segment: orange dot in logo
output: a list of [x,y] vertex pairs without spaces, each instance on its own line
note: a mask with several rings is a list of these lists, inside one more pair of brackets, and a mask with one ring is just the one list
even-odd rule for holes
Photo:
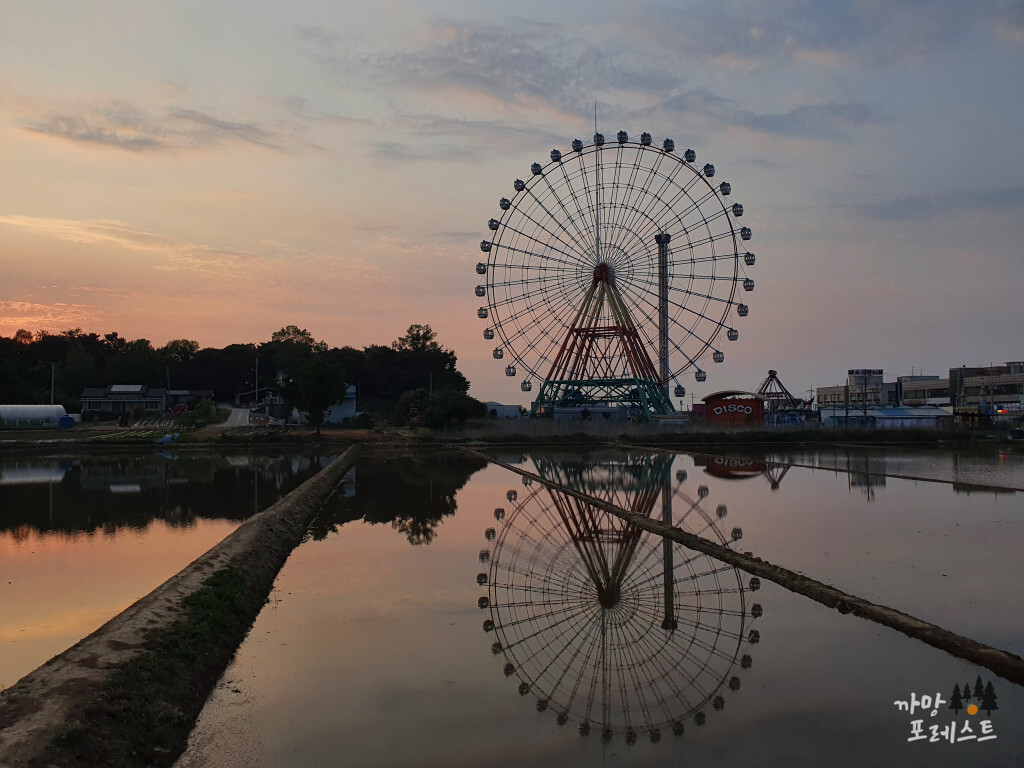
[[978,713],[979,707],[974,704],[970,704],[967,708],[967,713],[972,716]]

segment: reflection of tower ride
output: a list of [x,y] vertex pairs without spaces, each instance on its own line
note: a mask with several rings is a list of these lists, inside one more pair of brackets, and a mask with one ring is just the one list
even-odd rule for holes
[[[748,616],[738,570],[644,531],[556,488],[529,487],[507,515],[496,513],[498,529],[493,550],[486,553],[490,571],[477,579],[488,584],[488,596],[479,601],[491,613],[483,628],[497,635],[491,651],[506,656],[505,674],[520,677],[519,694],[535,694],[539,711],[554,709],[558,724],[566,724],[571,715],[579,719],[581,734],[597,726],[606,740],[619,730],[631,744],[642,729],[656,742],[664,726],[680,734],[687,716],[702,724],[708,702],[717,710],[724,706],[723,686],[737,691],[741,681],[732,673],[744,642],[757,643],[757,630],[744,634]],[[705,493],[692,500],[680,491],[686,473],[672,490],[670,455],[616,457],[612,459],[562,461],[535,459],[538,475],[648,517],[660,508],[662,518],[698,535],[728,544],[711,517],[701,507]],[[741,667],[750,667],[751,657],[743,654]],[[760,616],[761,606],[752,607],[749,615]]]

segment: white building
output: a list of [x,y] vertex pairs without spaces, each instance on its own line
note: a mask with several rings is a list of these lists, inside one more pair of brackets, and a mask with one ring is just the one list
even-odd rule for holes
[[0,405],[0,425],[10,428],[17,427],[51,427],[70,426],[70,418],[62,405],[8,404],[10,405]]
[[489,400],[486,404],[488,415],[492,415],[498,418],[506,418],[517,419],[522,417],[522,408],[518,405],[506,405]]

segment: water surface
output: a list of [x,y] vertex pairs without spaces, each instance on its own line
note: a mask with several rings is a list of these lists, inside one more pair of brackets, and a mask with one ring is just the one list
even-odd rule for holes
[[[363,461],[354,495],[331,505],[279,575],[275,592],[206,707],[180,766],[388,766],[744,764],[862,766],[870,761],[911,766],[1018,764],[1024,755],[1024,689],[884,627],[834,611],[649,536],[493,465],[485,468],[465,457],[436,455]],[[501,458],[650,516],[672,515],[672,523],[1021,655],[1024,632],[1017,576],[1024,537],[1024,496],[1018,493],[959,493],[949,484],[802,468],[768,460],[742,465],[705,456],[596,451],[588,455],[512,454]],[[973,714],[948,709],[953,689],[992,682],[998,708]],[[993,728],[995,740],[929,743],[929,726],[948,727],[952,721]],[[939,693],[946,701],[935,716],[900,712],[894,702]],[[927,738],[909,742],[918,719]],[[900,455],[873,454],[883,465]]]

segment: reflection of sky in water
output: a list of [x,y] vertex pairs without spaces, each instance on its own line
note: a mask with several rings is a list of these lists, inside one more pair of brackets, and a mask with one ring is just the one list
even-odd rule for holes
[[245,455],[229,462],[218,456],[150,455],[98,456],[0,461],[0,687],[9,686],[43,662],[66,649],[171,576],[233,531],[242,519],[272,503],[330,457]]
[[[699,728],[689,719],[682,738],[666,732],[656,745],[642,737],[631,747],[618,735],[607,745],[595,734],[581,739],[573,722],[560,728],[551,710],[538,714],[533,697],[517,694],[518,678],[503,676],[504,656],[489,652],[494,635],[482,632],[475,573],[495,507],[508,507],[506,491],[523,485],[502,469],[489,466],[458,493],[458,513],[443,520],[430,546],[410,547],[404,535],[384,525],[349,524],[322,541],[309,541],[296,550],[278,578],[277,589],[211,700],[181,767],[273,765],[447,766],[752,764],[862,766],[878,759],[882,765],[1007,765],[1024,756],[1023,689],[889,629],[832,610],[766,582],[755,598],[765,607],[751,669],[740,671],[741,690],[724,692],[725,707]],[[1016,576],[1024,538],[1024,495],[955,494],[951,486],[891,479],[870,498],[844,474],[795,468],[785,474],[774,493],[765,475],[739,480],[715,477],[683,455],[672,469],[686,471],[685,487],[708,487],[707,510],[727,507],[721,530],[742,529],[741,549],[1020,655],[1024,642]],[[950,695],[953,687],[980,676],[995,683],[1000,709],[992,714],[998,739],[982,744],[908,744],[911,717],[892,706],[912,693]],[[948,723],[954,713],[945,711],[924,723]]]

